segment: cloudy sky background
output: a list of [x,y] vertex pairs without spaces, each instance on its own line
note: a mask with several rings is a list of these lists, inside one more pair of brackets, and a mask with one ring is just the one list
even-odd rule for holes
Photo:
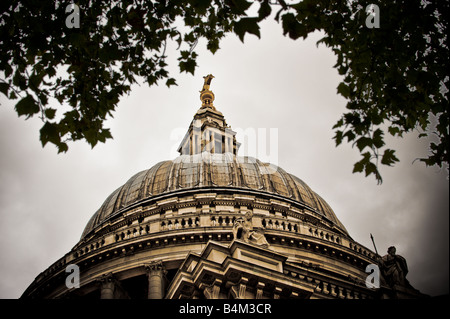
[[[196,50],[199,55],[195,76],[178,73],[175,45],[168,50],[171,75],[177,78],[178,86],[168,89],[162,82],[159,87],[135,86],[131,94],[123,97],[113,118],[105,124],[111,128],[114,139],[92,149],[85,141],[69,145],[69,153],[58,155],[53,145],[41,148],[38,133],[42,123],[37,119],[25,120],[16,116],[13,103],[0,96],[0,298],[18,298],[37,275],[66,253],[77,243],[86,224],[108,195],[139,171],[150,168],[160,161],[174,158],[174,151],[200,105],[199,94],[204,76],[211,73],[215,76],[211,86],[216,98],[214,103],[234,130],[274,128],[278,130],[278,144],[269,146],[278,153],[277,164],[290,173],[299,177],[328,202],[354,239],[372,250],[370,232],[374,235],[378,251],[383,256],[389,246],[395,245],[398,253],[406,258],[409,268],[408,280],[416,288],[430,295],[449,294],[449,184],[447,172],[436,167],[426,167],[414,159],[427,155],[427,145],[413,133],[402,139],[387,138],[389,145],[397,150],[401,162],[393,168],[382,168],[383,184],[378,186],[373,177],[366,178],[361,174],[352,174],[353,165],[359,158],[359,153],[348,144],[335,148],[332,127],[345,110],[345,100],[335,93],[341,78],[333,67],[337,59],[327,47],[315,45],[322,35],[316,33],[305,41],[294,41],[282,36],[282,29],[276,22],[269,20],[262,24],[262,39],[247,35],[243,44],[233,35],[221,42],[221,48],[214,56],[205,50],[206,42],[200,42]],[[248,154],[257,157],[262,154]]]

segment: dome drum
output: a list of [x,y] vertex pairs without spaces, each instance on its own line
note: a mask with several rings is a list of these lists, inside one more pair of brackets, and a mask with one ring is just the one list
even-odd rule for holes
[[[71,252],[63,258],[60,267],[70,263],[76,263],[87,278],[87,288],[94,283],[88,285],[91,271],[98,272],[97,267],[105,268],[110,263],[114,264],[126,256],[130,259],[139,261],[152,260],[158,256],[165,255],[165,265],[172,265],[176,270],[184,259],[184,251],[199,251],[211,240],[224,243],[230,243],[234,240],[232,230],[234,220],[250,209],[254,213],[253,222],[255,227],[263,229],[266,237],[272,248],[281,253],[287,254],[289,261],[306,268],[316,264],[328,265],[335,268],[339,263],[346,274],[360,279],[363,275],[366,265],[372,262],[373,254],[367,249],[368,254],[364,255],[361,251],[350,249],[355,244],[346,233],[339,231],[321,215],[288,204],[282,205],[279,198],[275,200],[262,195],[256,196],[233,189],[223,193],[216,188],[216,192],[194,192],[186,196],[174,196],[174,194],[164,194],[164,198],[157,198],[146,206],[132,206],[125,210],[119,212],[112,218],[101,225],[76,245]],[[137,264],[130,263],[123,272],[132,271]],[[276,208],[289,207],[285,212],[274,209],[274,203]],[[44,277],[50,277],[53,272],[49,271]]]
[[312,225],[319,225],[343,236],[348,236],[345,231],[336,226],[332,221],[321,214],[297,202],[285,203],[281,205],[279,199],[275,200],[268,194],[259,193],[257,194],[248,194],[248,190],[238,189],[204,188],[189,192],[177,192],[156,197],[155,199],[142,201],[133,205],[127,209],[120,210],[114,214],[97,226],[82,238],[81,242],[89,241],[97,237],[140,220],[145,222],[146,219],[151,218],[158,214],[163,214],[164,218],[170,218],[170,216],[184,216],[188,213],[200,215],[207,213],[215,214],[219,215],[225,213],[239,213],[240,209],[244,209],[251,210],[255,212],[262,212],[266,215],[285,219],[295,223],[308,223]]
[[[233,241],[231,227],[218,224],[205,231],[204,227],[195,226],[187,231],[183,231],[175,228],[163,230],[151,235],[130,236],[113,243],[107,243],[103,246],[96,249],[86,250],[71,260],[67,257],[67,263],[75,263],[80,266],[80,270],[83,275],[81,279],[84,289],[80,289],[78,293],[94,288],[98,284],[95,280],[96,274],[103,269],[116,268],[116,275],[120,278],[127,278],[131,276],[136,276],[136,271],[146,263],[164,256],[166,269],[178,269],[183,259],[184,251],[201,251],[204,246],[213,241],[227,244]],[[297,257],[289,256],[289,263],[295,266],[298,273],[302,268],[304,272],[318,271],[322,266],[322,269],[341,269],[341,277],[346,278],[350,276],[361,281],[366,265],[372,262],[370,258],[346,247],[347,242],[344,240],[339,244],[331,242],[326,242],[321,238],[314,238],[292,232],[268,229],[265,236],[274,250],[285,255],[289,251],[296,250]],[[56,277],[54,272],[50,271],[44,276],[53,282],[59,282],[62,294],[64,290],[64,267],[63,263],[57,272],[61,275]],[[125,257],[129,260],[126,265],[119,262]],[[39,282],[45,287],[50,283],[46,282]],[[64,297],[57,294],[46,297]],[[360,295],[364,289],[360,288]]]

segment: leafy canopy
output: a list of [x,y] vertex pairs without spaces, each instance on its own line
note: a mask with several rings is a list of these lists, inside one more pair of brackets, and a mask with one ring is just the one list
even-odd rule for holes
[[[0,2],[0,90],[9,100],[16,100],[15,109],[18,115],[27,118],[37,116],[44,122],[39,135],[43,147],[50,142],[58,147],[58,152],[67,152],[69,141],[86,140],[92,147],[112,137],[109,129],[103,127],[105,118],[112,115],[121,97],[129,92],[133,83],[143,80],[150,86],[164,81],[168,87],[176,84],[176,80],[168,74],[165,49],[169,40],[178,43],[179,71],[194,74],[197,65],[195,48],[200,38],[207,39],[207,49],[214,53],[219,49],[220,40],[228,34],[235,33],[243,43],[246,34],[250,34],[260,37],[260,21],[272,16],[282,26],[284,34],[295,40],[306,37],[315,30],[322,30],[325,35],[319,42],[331,48],[337,57],[336,69],[343,78],[336,91],[347,100],[347,110],[334,126],[336,146],[346,141],[356,146],[362,157],[354,166],[354,172],[364,172],[366,176],[374,174],[378,182],[382,181],[378,165],[392,165],[398,162],[395,151],[385,146],[385,134],[400,136],[413,130],[419,130],[421,139],[433,137],[429,143],[429,157],[419,159],[427,165],[448,165],[449,102],[448,89],[448,67],[449,51],[447,41],[448,21],[443,14],[449,10],[449,1],[400,0],[379,1],[379,28],[368,28],[366,7],[371,1],[309,0],[298,1],[196,0],[135,0],[131,1],[81,0],[77,2],[80,14],[80,28],[70,28],[66,25],[67,1],[25,0]],[[56,99],[62,106],[60,110],[50,107],[50,99]]]

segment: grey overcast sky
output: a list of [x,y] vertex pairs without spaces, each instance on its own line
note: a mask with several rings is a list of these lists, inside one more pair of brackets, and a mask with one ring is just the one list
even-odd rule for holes
[[134,87],[131,95],[123,97],[113,119],[108,120],[114,139],[91,150],[86,142],[71,144],[68,153],[57,155],[54,146],[41,147],[38,134],[41,124],[38,119],[17,118],[13,103],[0,96],[0,298],[18,298],[37,275],[66,253],[77,243],[86,224],[108,195],[137,172],[151,167],[160,161],[174,158],[174,151],[200,105],[199,92],[203,84],[203,76],[211,73],[215,76],[211,88],[216,97],[214,104],[224,115],[229,125],[235,130],[275,128],[278,132],[278,142],[271,146],[280,167],[303,180],[329,203],[354,240],[371,249],[370,232],[374,235],[378,251],[384,255],[390,245],[395,245],[398,253],[407,259],[409,270],[408,279],[413,286],[424,293],[434,295],[449,294],[449,184],[447,172],[436,167],[426,167],[414,159],[427,153],[427,145],[413,133],[402,139],[388,139],[391,146],[397,149],[401,162],[393,168],[382,168],[384,182],[380,187],[372,177],[366,178],[361,174],[352,174],[353,165],[359,158],[357,150],[348,145],[335,147],[332,127],[345,109],[345,100],[335,93],[340,77],[333,67],[336,60],[330,49],[315,44],[322,36],[317,32],[304,41],[294,41],[282,36],[281,26],[271,19],[262,24],[262,39],[247,35],[243,44],[233,35],[221,42],[221,49],[214,55],[206,51],[204,42],[199,43],[196,50],[199,55],[195,76],[178,73],[175,47],[168,50],[172,76],[176,76],[178,85],[169,89],[162,84],[150,88],[145,84]]

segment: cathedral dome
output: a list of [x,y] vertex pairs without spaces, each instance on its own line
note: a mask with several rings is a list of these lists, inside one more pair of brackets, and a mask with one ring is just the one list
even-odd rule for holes
[[203,191],[217,191],[224,192],[228,191],[247,193],[257,192],[259,196],[265,195],[269,198],[277,198],[284,201],[288,201],[332,222],[341,232],[348,235],[344,226],[337,218],[330,206],[304,182],[297,177],[272,164],[264,163],[257,159],[250,157],[244,157],[236,156],[230,153],[218,154],[212,154],[208,152],[204,152],[193,155],[182,155],[172,160],[163,161],[146,170],[141,171],[133,176],[123,185],[117,189],[106,199],[102,205],[89,221],[82,235],[82,239],[99,226],[124,212],[144,203],[159,200],[165,196]]
[[[376,263],[377,254],[353,240],[328,204],[303,181],[279,167],[248,156],[237,156],[240,145],[236,138],[236,134],[226,122],[222,113],[213,105],[214,95],[209,88],[213,75],[207,75],[200,93],[202,102],[178,148],[179,156],[172,160],[166,160],[136,174],[110,194],[88,222],[78,243],[67,253],[38,275],[24,293],[22,298],[75,298],[98,299],[126,298],[137,299],[196,299],[207,298],[266,299],[289,298],[343,299],[378,298],[380,294],[366,285],[367,266]],[[74,270],[73,278],[78,278],[79,287],[74,287],[67,279],[67,268]]]

